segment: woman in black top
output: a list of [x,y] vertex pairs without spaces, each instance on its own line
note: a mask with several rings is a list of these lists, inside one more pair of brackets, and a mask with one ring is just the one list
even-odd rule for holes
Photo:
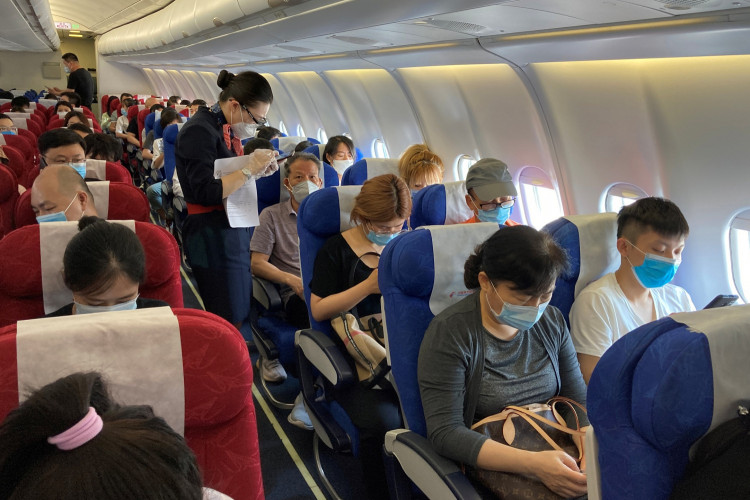
[[242,155],[241,139],[252,137],[256,128],[267,123],[266,116],[273,98],[271,87],[265,78],[254,72],[245,72],[235,75],[224,70],[219,75],[217,83],[222,90],[218,103],[211,108],[201,107],[180,130],[175,143],[176,170],[187,204],[188,214],[182,233],[186,254],[192,268],[206,309],[226,319],[239,327],[249,314],[252,287],[249,246],[251,233],[250,228],[230,228],[222,201],[243,186],[252,177],[272,174],[277,168],[273,151],[257,150],[248,157],[248,167],[234,172],[219,179],[214,179],[214,162],[218,159]]
[[128,310],[152,307],[169,306],[165,301],[139,298],[139,285],[145,280],[145,253],[139,239],[133,231],[121,224],[111,223],[96,217],[83,217],[79,222],[79,233],[74,236],[67,245],[63,258],[63,275],[65,284],[73,293],[74,302],[46,315],[52,317],[101,312]]
[[[365,324],[368,317],[380,316],[380,294],[377,269],[379,256],[386,244],[400,233],[411,211],[411,195],[406,183],[396,175],[388,174],[375,177],[365,182],[356,198],[350,217],[356,226],[332,237],[325,242],[316,256],[310,288],[311,292],[310,309],[315,321],[323,321],[355,308]],[[399,427],[401,422],[397,398],[393,390],[368,390],[355,386],[337,393],[336,400],[344,408],[359,432],[359,456],[368,498],[376,499],[389,498],[382,456],[383,437],[387,431]]]

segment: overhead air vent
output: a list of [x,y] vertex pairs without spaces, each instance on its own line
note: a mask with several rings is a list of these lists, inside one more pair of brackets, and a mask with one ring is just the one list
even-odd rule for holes
[[189,38],[190,34],[185,31],[182,31],[182,36],[185,38]]
[[317,50],[305,47],[296,46],[292,45],[277,45],[276,47],[286,50],[294,52],[305,53],[307,54],[312,53],[318,53],[319,51]]
[[341,35],[333,35],[328,38],[334,39],[353,44],[357,45],[366,46],[380,46],[384,44],[376,40],[362,37],[351,36]]
[[215,27],[221,27],[224,23],[222,20],[217,17],[214,17],[212,21]]
[[265,58],[268,56],[264,53],[255,52],[245,51],[241,51],[242,53],[255,58]]
[[488,27],[476,24],[451,20],[428,19],[415,23],[421,25],[427,25],[459,33],[474,35],[479,35],[484,32],[491,31]]
[[711,2],[713,0],[659,0],[667,9],[676,10],[686,10],[706,4]]

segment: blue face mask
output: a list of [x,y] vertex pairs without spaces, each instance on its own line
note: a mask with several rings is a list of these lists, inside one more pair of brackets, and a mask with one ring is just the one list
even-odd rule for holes
[[55,222],[63,222],[67,221],[66,215],[65,215],[67,211],[76,199],[78,195],[76,194],[64,211],[59,211],[48,214],[36,216],[37,221],[38,223]]
[[367,235],[368,240],[377,245],[381,246],[385,246],[389,242],[398,236],[399,233],[376,233],[371,229]]
[[674,277],[682,259],[672,259],[644,252],[628,241],[631,246],[645,255],[644,262],[638,266],[631,266],[637,279],[644,288],[659,288],[669,283]]
[[4,130],[0,132],[3,135],[16,135],[16,132],[12,130]]
[[85,179],[86,175],[86,163],[85,161],[77,163],[71,162],[67,164],[74,169],[81,177]]
[[[540,319],[550,301],[539,304],[539,306],[527,306],[515,305],[504,302],[500,313],[496,313],[489,302],[489,298],[487,296],[487,304],[491,312],[498,322],[523,331],[530,329]],[[491,282],[495,294],[502,300],[496,290]]]
[[512,207],[503,208],[503,207],[498,206],[492,210],[483,210],[479,209],[477,213],[477,217],[480,221],[485,222],[491,222],[499,224],[504,224],[508,219],[511,212]]
[[95,306],[83,304],[74,301],[76,310],[76,314],[83,314],[107,312],[133,310],[137,309],[137,303],[138,295],[134,299],[121,303],[108,306]]

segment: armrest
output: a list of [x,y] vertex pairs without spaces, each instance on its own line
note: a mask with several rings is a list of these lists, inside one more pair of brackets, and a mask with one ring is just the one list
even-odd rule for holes
[[352,383],[357,379],[347,359],[336,344],[327,336],[319,331],[311,329],[297,331],[295,342],[298,348],[301,365],[304,358],[313,366],[334,386],[339,387]]
[[451,498],[473,500],[480,500],[481,496],[476,491],[468,479],[454,462],[436,453],[427,439],[420,435],[405,429],[397,429],[386,432],[385,441],[386,452],[395,456],[406,474],[428,498]]
[[269,281],[253,275],[253,298],[259,303],[268,311],[276,311],[281,309],[281,298],[276,285]]

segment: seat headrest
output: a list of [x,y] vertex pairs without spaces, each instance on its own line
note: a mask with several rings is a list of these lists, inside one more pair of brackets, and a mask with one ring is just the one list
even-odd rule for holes
[[[284,168],[283,166],[271,175],[256,180],[256,184],[259,206],[259,212],[268,206],[288,200],[291,195],[284,185],[282,175]],[[323,179],[324,182],[323,187],[331,187],[338,186],[338,177],[334,169],[326,163],[322,162],[322,170],[319,174]]]
[[[304,141],[308,141],[314,144],[319,144],[319,141],[313,138],[300,136],[288,136],[286,137],[281,137],[272,139],[271,142],[273,144],[274,148],[286,154],[292,153],[294,150],[297,144]],[[309,148],[308,148],[304,151],[307,152]]]
[[389,174],[399,175],[397,159],[383,158],[366,158],[356,162],[344,172],[341,183],[344,185],[361,185],[367,180],[380,175]]
[[106,180],[106,166],[107,162],[104,160],[90,159],[86,159],[86,179],[96,179],[102,181]]
[[309,231],[319,237],[328,237],[354,226],[350,221],[350,216],[356,196],[360,193],[361,186],[339,186],[341,187],[325,188],[307,196],[300,206],[298,224],[302,225]]
[[155,117],[155,113],[149,113],[144,120],[144,129],[147,135],[149,131],[153,131]]
[[467,193],[464,181],[457,181],[443,184],[438,184],[427,186],[416,193],[413,199],[413,207],[410,222],[412,228],[430,225],[445,225],[461,223],[471,218],[473,213],[466,204],[465,197]]
[[174,144],[178,133],[180,128],[177,124],[172,124],[168,126],[163,131],[163,140],[172,144]]

